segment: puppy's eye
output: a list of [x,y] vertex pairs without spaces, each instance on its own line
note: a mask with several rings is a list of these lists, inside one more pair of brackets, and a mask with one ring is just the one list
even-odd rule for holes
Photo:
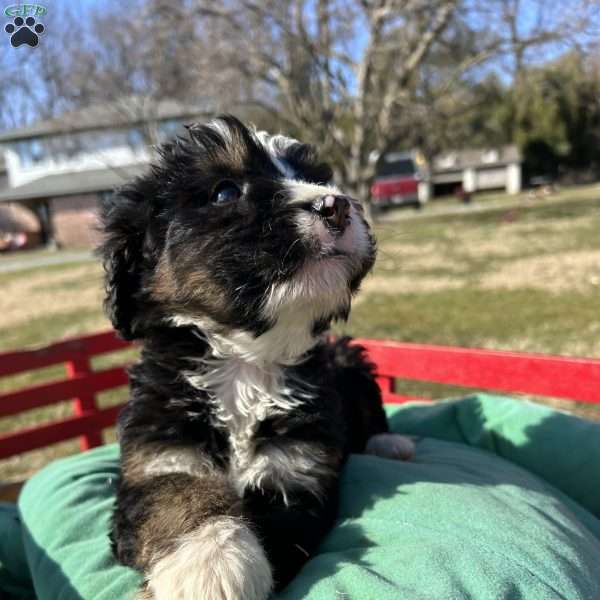
[[223,181],[218,184],[213,193],[212,197],[212,201],[217,204],[224,204],[237,201],[242,196],[242,192],[236,184],[230,181]]

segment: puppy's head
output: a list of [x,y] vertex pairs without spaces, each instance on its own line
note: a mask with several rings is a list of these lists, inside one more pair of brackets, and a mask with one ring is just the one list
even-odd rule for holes
[[312,148],[293,139],[250,130],[233,117],[222,117],[208,124],[190,126],[187,136],[161,148],[161,160],[148,175],[131,184],[104,205],[102,215],[106,237],[102,248],[107,274],[107,308],[115,327],[127,338],[144,337],[153,325],[166,321],[176,325],[194,325],[223,345],[224,349],[260,355],[270,351],[286,359],[301,354],[332,319],[348,317],[351,297],[375,260],[375,245],[359,203],[331,184],[331,168],[318,160]]

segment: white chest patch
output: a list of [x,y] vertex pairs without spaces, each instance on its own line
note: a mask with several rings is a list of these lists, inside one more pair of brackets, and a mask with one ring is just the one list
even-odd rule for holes
[[271,416],[284,414],[299,405],[310,397],[310,391],[299,383],[293,389],[285,384],[282,368],[274,364],[266,366],[231,357],[202,362],[203,373],[187,372],[185,377],[192,386],[207,393],[215,408],[216,426],[227,430],[231,446],[230,471],[232,482],[241,496],[247,487],[257,488],[267,484],[279,488],[285,499],[287,490],[299,486],[311,488],[316,487],[318,476],[322,474],[325,467],[320,467],[326,460],[323,452],[304,443],[287,443],[283,445],[275,439],[258,450],[255,438],[260,422]]
[[230,434],[233,449],[238,460],[245,459],[249,449],[250,440],[253,436],[259,423],[270,416],[284,412],[297,406],[302,402],[302,397],[295,397],[292,391],[284,385],[282,369],[274,364],[268,369],[257,363],[251,363],[239,358],[232,358],[209,360],[201,363],[206,370],[202,373],[189,373],[185,376],[192,386],[207,393],[214,404],[217,421],[215,425],[227,428]]

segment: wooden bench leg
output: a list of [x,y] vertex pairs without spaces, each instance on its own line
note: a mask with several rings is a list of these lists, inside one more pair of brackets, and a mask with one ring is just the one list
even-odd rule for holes
[[17,481],[19,482],[0,483],[0,501],[16,503],[21,490],[25,482],[26,481]]

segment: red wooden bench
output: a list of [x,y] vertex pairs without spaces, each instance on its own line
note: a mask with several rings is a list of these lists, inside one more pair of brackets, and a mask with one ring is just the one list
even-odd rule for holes
[[[563,398],[583,402],[600,403],[600,360],[551,356],[369,340],[357,340],[367,348],[370,358],[377,366],[384,402],[399,403],[411,398],[394,393],[394,380],[398,378],[463,386],[471,388]],[[128,384],[124,365],[98,370],[92,368],[92,357],[132,347],[131,343],[118,339],[112,331],[62,341],[42,348],[0,354],[0,379],[55,365],[64,365],[66,378],[0,394],[0,418],[67,400],[73,400],[73,414],[65,419],[7,433],[0,434],[0,458],[5,458],[79,436],[81,449],[85,450],[102,444],[102,430],[114,424],[120,406],[99,408],[96,394]]]

